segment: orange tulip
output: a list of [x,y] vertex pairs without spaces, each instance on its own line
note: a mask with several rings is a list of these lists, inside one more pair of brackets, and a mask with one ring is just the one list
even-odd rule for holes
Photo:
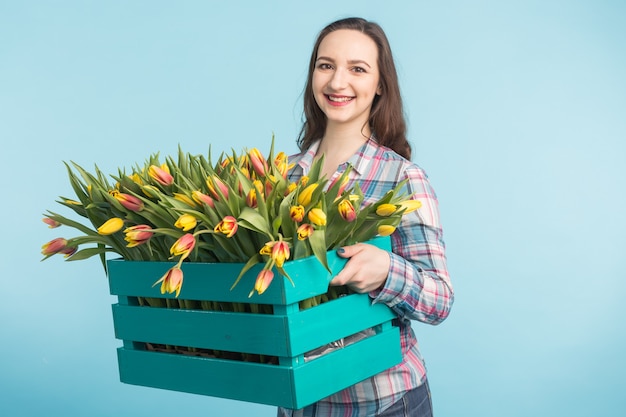
[[268,169],[266,161],[261,153],[257,148],[253,148],[248,152],[249,159],[253,169],[259,176],[265,176]]
[[307,223],[298,227],[297,231],[297,235],[299,240],[304,240],[311,236],[314,231],[314,230],[313,226]]
[[289,259],[290,253],[290,249],[288,243],[281,240],[274,243],[272,247],[272,252],[271,256],[275,263],[278,267],[282,267],[285,261],[285,260]]
[[199,204],[205,204],[211,207],[212,208],[216,207],[215,206],[214,200],[209,196],[197,190],[196,190],[192,192],[192,196],[193,200]]
[[172,185],[174,181],[173,176],[169,173],[169,169],[166,164],[163,164],[161,168],[155,165],[151,165],[148,172],[151,178],[152,178],[160,184],[166,186]]
[[49,228],[56,228],[61,226],[61,223],[48,217],[46,217],[42,219],[43,222],[47,224]]
[[144,203],[138,198],[130,194],[117,192],[113,194],[114,198],[126,209],[134,212],[138,212],[144,209]]
[[180,238],[174,243],[170,249],[171,256],[177,256],[181,255],[183,259],[187,257],[193,249],[196,243],[195,238],[192,234],[187,233]]
[[57,238],[48,242],[42,246],[42,254],[46,256],[50,256],[55,254],[60,253],[67,247],[68,241],[63,238]]
[[150,226],[144,224],[142,225],[138,225],[127,228],[124,230],[125,236],[125,240],[128,242],[127,247],[134,247],[145,243],[151,238],[153,234],[152,229]]
[[183,283],[183,273],[181,269],[177,266],[169,269],[154,285],[161,283],[161,294],[176,292],[176,297],[178,297]]
[[258,275],[255,283],[254,290],[256,290],[258,294],[262,294],[268,288],[274,277],[273,271],[268,269],[263,269]]
[[221,233],[225,235],[229,238],[233,236],[236,232],[238,228],[237,221],[233,216],[227,216],[215,226],[214,231],[217,233]]
[[214,175],[207,178],[206,183],[213,198],[219,201],[221,199],[220,192],[224,199],[228,200],[229,194],[229,190],[227,186],[218,176]]

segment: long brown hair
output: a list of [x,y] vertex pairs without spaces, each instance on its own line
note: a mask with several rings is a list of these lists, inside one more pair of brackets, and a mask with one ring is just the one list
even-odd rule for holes
[[305,150],[316,140],[322,138],[326,130],[327,120],[325,115],[316,103],[312,89],[312,79],[319,47],[323,39],[331,32],[342,29],[356,30],[370,37],[377,44],[378,54],[378,64],[380,75],[381,94],[374,98],[369,120],[370,127],[378,143],[392,149],[397,153],[408,159],[411,157],[411,148],[406,136],[406,126],[397,74],[389,42],[383,30],[378,24],[359,18],[352,18],[340,19],[328,25],[320,32],[314,46],[310,60],[307,80],[304,92],[304,122],[297,143],[301,150]]

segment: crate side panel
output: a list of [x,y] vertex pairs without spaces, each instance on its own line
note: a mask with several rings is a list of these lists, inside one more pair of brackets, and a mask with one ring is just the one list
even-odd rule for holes
[[130,306],[114,305],[113,310],[114,325],[116,337],[123,340],[230,351],[277,356],[288,356],[285,317],[266,314],[237,313]]
[[300,312],[288,317],[289,332],[291,355],[295,356],[304,353],[321,346],[389,321],[397,317],[385,304],[371,304],[371,300],[367,294],[353,294],[317,306]]
[[293,408],[295,404],[292,391],[293,382],[292,370],[284,367],[242,362],[211,359],[118,348],[118,359],[121,382],[136,385],[244,401]]
[[296,404],[296,408],[300,408],[340,391],[400,363],[402,359],[399,330],[396,326],[383,332],[354,344],[322,356],[303,365],[294,370],[294,381]]

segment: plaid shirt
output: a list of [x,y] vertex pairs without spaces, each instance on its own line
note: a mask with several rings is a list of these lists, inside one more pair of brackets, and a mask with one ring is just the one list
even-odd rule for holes
[[[401,223],[392,235],[392,248],[390,270],[384,287],[369,294],[374,303],[383,303],[389,306],[399,317],[403,361],[395,366],[303,409],[294,411],[279,408],[277,416],[308,417],[320,416],[329,417],[350,417],[373,416],[385,410],[398,400],[408,391],[421,385],[426,379],[426,370],[411,323],[411,319],[431,324],[438,324],[447,317],[453,302],[453,291],[446,265],[445,248],[443,240],[436,196],[424,171],[415,164],[403,158],[390,149],[377,144],[374,139],[370,139],[345,163],[340,166],[329,182],[345,171],[350,164],[353,168],[347,188],[358,182],[365,196],[365,204],[376,201],[403,180],[408,179],[406,192],[423,203],[419,209],[404,216]],[[296,164],[290,174],[290,180],[295,181],[308,173],[319,145],[319,141],[306,151],[289,159]]]

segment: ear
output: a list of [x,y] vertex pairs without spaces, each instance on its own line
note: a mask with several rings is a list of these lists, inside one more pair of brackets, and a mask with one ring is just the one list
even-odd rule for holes
[[376,95],[380,95],[378,96],[382,95],[382,85],[379,84],[377,89],[376,91]]

